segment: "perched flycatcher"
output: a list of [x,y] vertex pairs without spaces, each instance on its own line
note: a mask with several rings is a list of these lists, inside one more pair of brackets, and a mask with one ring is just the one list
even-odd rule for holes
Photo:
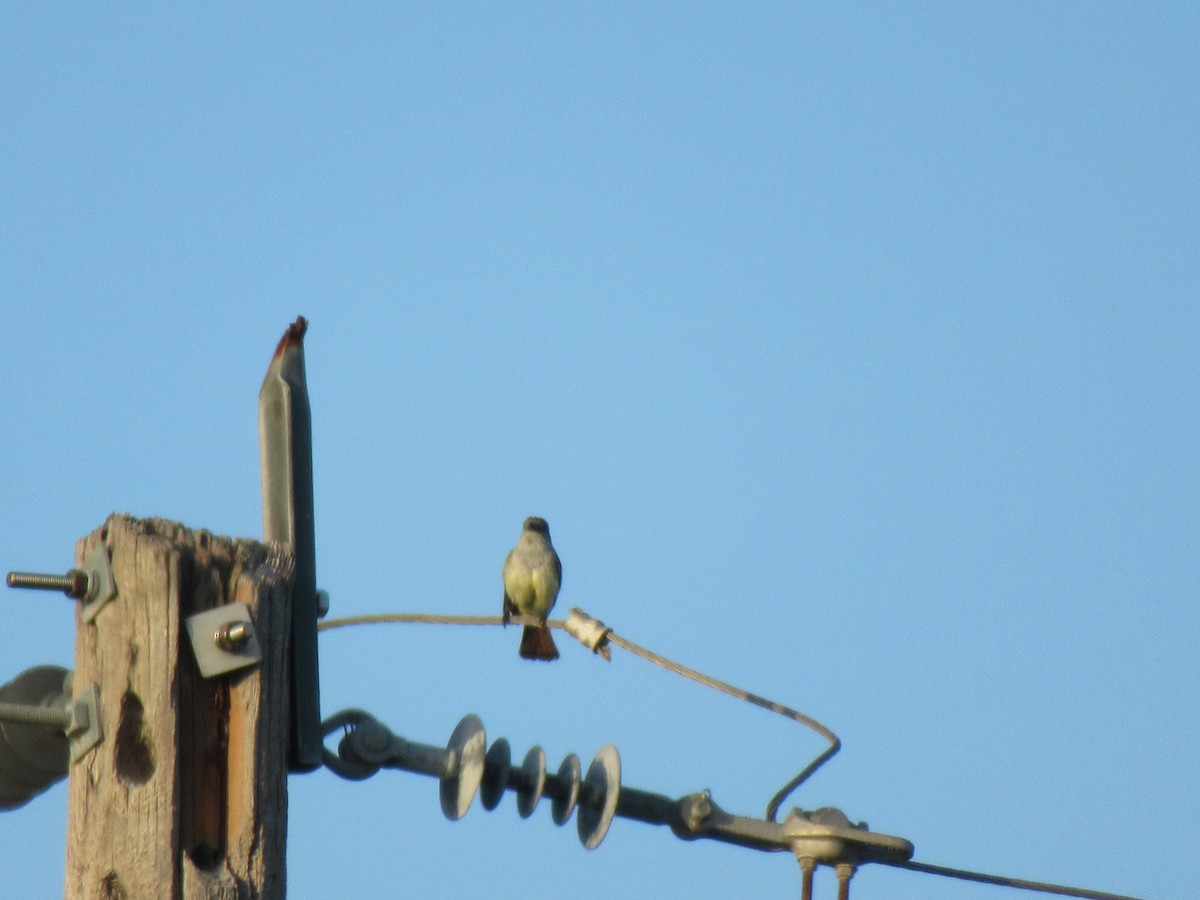
[[516,546],[509,552],[502,569],[504,587],[503,608],[503,620],[506,625],[512,613],[539,619],[540,625],[525,625],[518,652],[522,658],[548,661],[557,659],[559,655],[546,621],[556,601],[562,578],[561,563],[551,543],[547,521],[539,517],[530,517],[524,520],[522,534]]

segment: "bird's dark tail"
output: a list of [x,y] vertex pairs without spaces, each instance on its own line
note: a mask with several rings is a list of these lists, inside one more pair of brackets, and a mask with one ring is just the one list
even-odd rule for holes
[[552,637],[550,629],[544,625],[540,626],[526,625],[523,630],[519,651],[520,657],[526,659],[549,661],[557,659],[559,654]]

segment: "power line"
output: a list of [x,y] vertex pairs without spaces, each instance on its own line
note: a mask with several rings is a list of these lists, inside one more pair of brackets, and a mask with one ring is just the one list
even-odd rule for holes
[[1064,896],[1083,898],[1087,900],[1140,900],[1130,896],[996,875],[988,874],[912,861],[896,861],[880,860],[884,865],[932,875]]
[[[656,665],[695,682],[788,718],[813,730],[830,742],[830,746],[777,793],[768,804],[765,822],[775,824],[779,808],[790,794],[839,751],[842,742],[833,732],[811,717],[761,696],[748,692],[657,654],[619,635],[578,608],[573,608],[568,619],[547,621],[549,627],[565,630],[595,653],[610,658],[609,645],[613,644]],[[888,866],[931,875],[1088,900],[1140,900],[1131,896],[973,871],[892,858],[879,857],[873,860]],[[319,631],[357,625],[393,623],[493,626],[506,624],[500,616],[455,615],[410,613],[383,613],[360,615],[322,621],[318,625]],[[839,896],[845,895],[848,882],[839,870]],[[805,871],[805,887],[811,891],[811,868]]]
[[[781,788],[768,803],[765,819],[771,822],[776,821],[778,812],[785,799],[840,750],[841,742],[835,733],[810,716],[764,697],[747,691],[671,660],[617,634],[601,622],[577,608],[573,608],[567,620],[548,620],[547,626],[566,631],[594,652],[609,658],[608,644],[612,643],[643,659],[685,678],[789,719],[814,731],[829,741],[831,745]],[[469,625],[504,625],[504,620],[498,616],[452,615],[409,613],[386,613],[361,615],[322,621],[317,628],[322,630],[355,625],[391,623]],[[523,617],[511,617],[511,621],[518,621]]]

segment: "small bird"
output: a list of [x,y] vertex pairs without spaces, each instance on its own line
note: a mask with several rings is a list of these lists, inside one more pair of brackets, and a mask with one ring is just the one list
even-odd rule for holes
[[502,569],[504,588],[502,620],[506,626],[513,613],[537,619],[541,624],[524,626],[519,651],[521,658],[548,661],[557,659],[559,655],[546,621],[556,601],[562,578],[561,563],[551,543],[547,521],[540,517],[530,517],[525,519],[520,540],[507,556]]

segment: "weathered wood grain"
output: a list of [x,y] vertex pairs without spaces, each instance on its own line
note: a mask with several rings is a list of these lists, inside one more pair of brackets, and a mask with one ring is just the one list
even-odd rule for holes
[[[161,519],[140,520],[114,515],[99,529],[77,543],[78,562],[100,541],[108,546],[118,595],[90,624],[77,619],[75,691],[92,682],[100,685],[104,741],[71,769],[68,796],[68,836],[65,895],[70,898],[283,898],[287,796],[287,648],[293,560],[287,548],[216,536]],[[264,657],[260,665],[211,679],[201,678],[183,621],[191,614],[236,601],[248,605]]]

